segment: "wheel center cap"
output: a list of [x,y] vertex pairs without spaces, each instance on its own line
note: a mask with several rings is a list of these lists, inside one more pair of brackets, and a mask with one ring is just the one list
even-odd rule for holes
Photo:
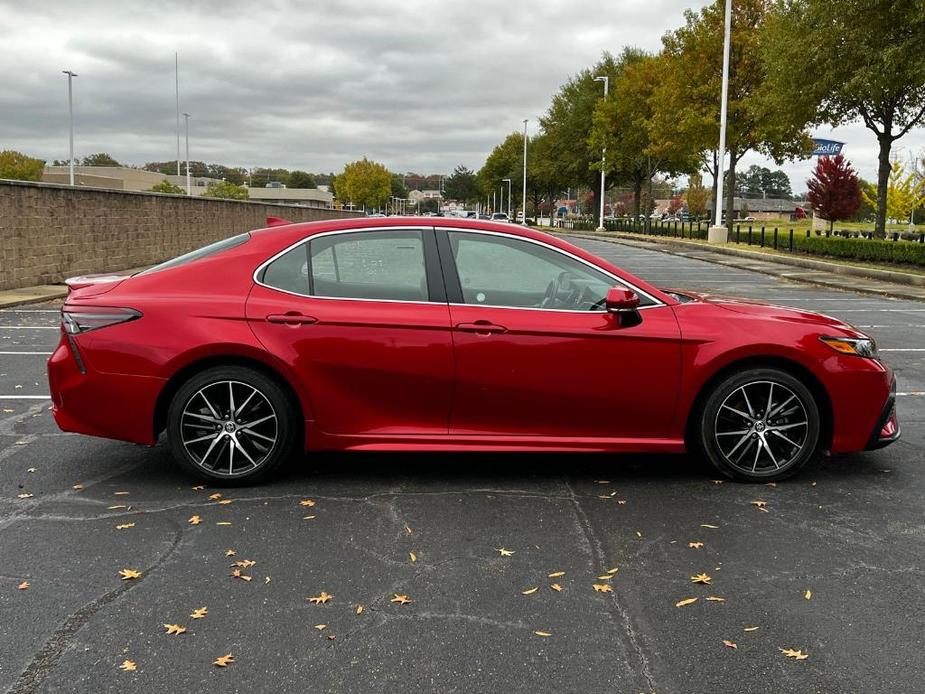
[[756,422],[755,427],[756,431],[760,432],[764,431],[766,425],[762,422]]
[[236,427],[234,423],[232,422],[226,422],[224,426],[226,432],[227,432],[231,433],[235,431]]

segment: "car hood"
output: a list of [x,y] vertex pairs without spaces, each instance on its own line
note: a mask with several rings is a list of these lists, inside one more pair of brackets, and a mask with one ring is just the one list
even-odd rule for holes
[[866,337],[866,335],[849,324],[836,318],[817,312],[804,309],[783,306],[755,300],[708,293],[694,292],[686,290],[667,290],[672,293],[681,295],[695,302],[706,303],[737,313],[758,317],[795,323],[809,324],[839,330],[854,336]]

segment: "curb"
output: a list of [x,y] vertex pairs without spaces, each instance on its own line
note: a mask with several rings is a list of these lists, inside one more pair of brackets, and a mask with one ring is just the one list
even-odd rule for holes
[[0,308],[8,308],[23,305],[33,304],[66,297],[67,293],[67,286],[44,285],[36,287],[29,287],[13,290],[0,291]]
[[[657,237],[640,238],[639,235],[616,232],[607,235],[557,230],[557,234],[641,247],[661,247],[662,252],[692,258],[690,251],[695,250],[702,252],[695,257],[706,262],[750,270],[792,281],[801,282],[838,290],[919,301],[925,301],[925,278],[900,272],[855,266],[847,266],[823,261],[800,258],[789,258],[725,247],[708,247],[700,243]],[[882,287],[853,283],[849,286],[836,278],[847,276],[859,277],[892,285]],[[744,266],[731,258],[737,258],[782,266],[780,271],[767,267]],[[837,276],[830,279],[801,273],[788,272],[787,268],[793,270],[799,268],[813,270]],[[702,257],[710,255],[719,256],[731,256],[729,260],[719,257]]]

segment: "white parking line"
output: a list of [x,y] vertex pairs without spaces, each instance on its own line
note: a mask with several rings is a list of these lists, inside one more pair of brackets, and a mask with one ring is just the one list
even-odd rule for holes
[[925,348],[880,348],[879,351],[884,352],[925,352]]
[[51,330],[60,330],[60,325],[48,326],[4,326],[0,325],[0,330],[4,329],[25,330],[38,330],[42,329]]
[[55,309],[0,309],[0,313],[54,313],[59,314],[61,310]]
[[36,400],[50,400],[50,396],[44,395],[0,395],[0,399],[5,400],[17,400],[21,399]]
[[912,391],[908,392],[900,392],[896,393],[897,397],[902,397],[900,396],[909,397],[920,397],[925,396],[925,391]]
[[0,355],[32,355],[51,356],[52,352],[26,351],[0,351]]

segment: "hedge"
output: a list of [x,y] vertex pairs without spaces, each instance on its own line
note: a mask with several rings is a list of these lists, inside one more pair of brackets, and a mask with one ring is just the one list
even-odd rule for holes
[[[874,262],[925,266],[925,244],[907,241],[893,241],[877,239],[850,238],[815,236],[807,237],[796,233],[794,240],[794,250],[807,254]],[[787,243],[786,236],[782,242]]]

